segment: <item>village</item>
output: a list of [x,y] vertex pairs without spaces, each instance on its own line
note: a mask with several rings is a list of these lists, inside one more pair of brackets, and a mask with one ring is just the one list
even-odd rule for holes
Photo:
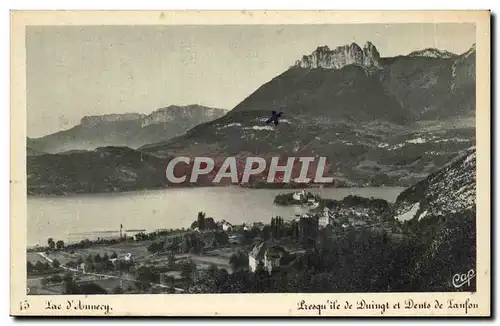
[[82,240],[76,243],[66,244],[61,240],[48,239],[47,246],[30,248],[27,253],[28,293],[33,294],[83,294],[162,293],[189,293],[189,288],[201,280],[215,274],[226,275],[243,271],[254,273],[261,271],[271,274],[301,256],[323,245],[340,234],[365,228],[375,229],[396,236],[402,234],[401,226],[393,219],[384,217],[389,209],[388,203],[382,200],[349,196],[340,201],[324,199],[303,190],[275,197],[275,204],[306,205],[308,212],[285,219],[279,216],[273,217],[267,222],[255,222],[233,225],[227,220],[216,220],[201,211],[188,229],[161,229],[147,233],[143,231],[132,234],[122,231],[122,224],[118,238],[112,239]]

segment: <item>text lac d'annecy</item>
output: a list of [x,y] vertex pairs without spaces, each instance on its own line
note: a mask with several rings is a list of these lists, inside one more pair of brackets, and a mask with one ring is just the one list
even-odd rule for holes
[[[298,175],[293,181],[299,183],[333,183],[333,177],[325,177],[326,157],[287,157],[286,163],[280,162],[283,159],[279,157],[272,157],[268,165],[266,159],[259,157],[246,157],[244,164],[238,164],[237,158],[233,157],[227,157],[220,167],[216,167],[214,159],[207,157],[196,157],[192,160],[188,157],[174,157],[168,164],[166,170],[166,176],[168,181],[172,183],[197,182],[200,176],[209,174],[216,171],[216,175],[211,182],[218,183],[224,178],[230,178],[232,183],[248,183],[251,177],[267,173],[266,179],[268,183],[288,183],[292,181],[292,174],[297,171]],[[190,170],[183,169],[179,176],[179,170],[175,168],[182,164]],[[278,173],[282,174],[282,177],[277,178]]]

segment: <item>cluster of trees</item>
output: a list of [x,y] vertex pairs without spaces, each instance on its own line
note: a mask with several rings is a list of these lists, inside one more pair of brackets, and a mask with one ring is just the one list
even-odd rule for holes
[[[136,288],[142,292],[148,291],[157,284],[169,285],[172,289],[174,286],[174,277],[164,275],[165,270],[153,265],[144,265],[139,267],[135,270]],[[196,274],[197,269],[196,264],[189,259],[181,261],[178,265],[174,266],[176,270],[180,271],[183,283],[188,285],[192,284],[197,279]]]
[[349,195],[344,197],[340,203],[341,205],[349,207],[358,207],[369,208],[377,212],[387,211],[390,207],[390,204],[385,200],[377,198],[367,198],[354,195]]
[[292,234],[292,228],[290,224],[285,223],[281,217],[271,218],[271,224],[265,225],[262,227],[253,227],[248,230],[242,230],[240,231],[243,237],[243,243],[247,245],[254,244],[263,240],[266,241],[272,238],[277,239],[286,237],[290,237]]
[[230,274],[224,269],[212,270],[209,275],[208,271],[203,278],[201,278],[187,289],[188,293],[258,293],[271,292],[273,283],[275,278],[269,275],[261,262],[254,273],[250,273],[246,271],[238,271]]
[[52,250],[56,249],[60,250],[65,248],[64,243],[62,240],[58,240],[57,242],[52,238],[48,238],[47,245],[48,243],[48,248]]
[[96,244],[104,244],[111,245],[120,243],[127,240],[126,235],[121,239],[104,239],[99,237],[95,240],[84,239],[78,242],[73,243],[69,244],[65,244],[64,241],[60,240],[56,241],[52,238],[48,238],[47,243],[47,247],[41,246],[43,247],[38,247],[32,248],[28,251],[34,251],[34,252],[38,251],[53,250],[60,250],[64,249],[68,250],[77,249],[83,249],[88,248]]
[[85,239],[75,243],[67,244],[64,247],[67,251],[75,249],[84,249],[92,247],[94,245],[98,244],[102,244],[111,245],[120,243],[128,240],[126,236],[125,236],[121,239],[108,239],[98,238],[94,240]]
[[174,233],[184,232],[186,230],[183,228],[179,229],[159,230],[152,232],[148,233],[142,232],[136,233],[134,236],[136,241],[146,241],[150,240],[154,241],[155,240],[159,237],[170,235]]
[[112,270],[117,270],[128,271],[133,264],[132,260],[128,262],[117,260],[113,263],[110,259],[114,259],[118,257],[116,252],[112,252],[111,254],[105,253],[102,256],[98,253],[94,255],[90,254],[86,257],[78,257],[77,261],[71,261],[66,264],[68,267],[75,268],[79,268],[82,263],[85,263],[86,271],[91,272],[100,272]]
[[333,236],[319,233],[317,247],[304,254],[292,257],[291,263],[282,265],[279,269],[274,269],[272,275],[260,272],[254,274],[239,270],[222,278],[201,280],[189,290],[196,293],[214,293],[284,292],[295,293],[336,292],[417,292],[475,291],[475,281],[468,287],[457,289],[452,286],[451,281],[458,265],[464,270],[475,269],[476,263],[476,245],[475,212],[452,215],[426,222],[427,226],[420,225],[421,230],[414,230],[412,235],[397,240],[382,232],[374,232],[370,230],[352,230]]
[[197,224],[199,225],[197,225],[200,230],[204,230],[205,228],[205,216],[206,216],[204,212],[200,212],[198,213]]
[[51,273],[54,271],[53,266],[51,266],[48,262],[44,262],[38,261],[34,264],[30,261],[28,261],[27,264],[27,275],[37,275]]
[[60,270],[60,263],[57,259],[53,259],[52,263],[38,261],[34,264],[30,261],[27,262],[27,275],[37,275],[51,273],[56,272]]
[[[328,208],[334,210],[339,210],[351,208],[362,208],[368,210],[368,215],[379,221],[389,221],[393,219],[394,213],[393,208],[391,204],[385,200],[377,198],[367,198],[354,195],[348,195],[341,200],[327,199],[323,200],[324,205]],[[344,216],[340,218],[347,219],[348,216]],[[343,224],[344,220],[340,223]]]
[[203,212],[199,212],[196,220],[191,224],[190,228],[193,229],[197,228],[200,230],[216,230],[217,228],[217,224],[213,218],[209,217],[207,218],[205,213]]
[[73,277],[72,273],[67,273],[62,277],[63,285],[63,294],[109,294],[106,290],[99,285],[93,282],[84,283],[80,284],[77,284]]
[[274,238],[279,238],[283,235],[284,235],[286,231],[284,225],[284,221],[282,217],[279,216],[271,218],[270,228],[271,236]]
[[165,247],[165,245],[164,241],[160,241],[158,242],[152,242],[147,248],[148,252],[154,253],[159,252],[160,252],[164,251]]
[[279,194],[274,198],[274,203],[278,205],[296,205],[306,203],[310,199],[314,199],[317,201],[321,201],[321,198],[317,195],[311,194],[313,193],[307,192],[305,195],[301,200],[297,200],[293,198],[294,193],[292,192],[293,193]]
[[140,266],[136,271],[136,285],[139,289],[146,290],[150,288],[152,283],[159,283],[160,281],[160,273],[157,267],[153,266]]
[[247,252],[240,250],[238,250],[230,256],[229,263],[233,272],[248,270],[249,263],[249,259],[248,254]]
[[226,232],[219,230],[212,231],[203,233],[193,232],[192,231],[168,237],[167,239],[153,243],[148,247],[148,251],[152,253],[161,252],[186,253],[193,253],[198,254],[203,253],[205,247],[216,247],[228,245],[229,238]]

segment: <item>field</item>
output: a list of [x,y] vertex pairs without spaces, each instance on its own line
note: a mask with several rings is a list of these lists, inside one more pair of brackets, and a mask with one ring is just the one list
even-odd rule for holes
[[35,264],[38,262],[44,263],[48,261],[46,260],[37,253],[35,252],[28,252],[27,255],[27,261],[33,263],[31,264]]
[[[124,256],[128,253],[132,254],[135,261],[140,261],[152,255],[147,250],[147,246],[149,245],[150,241],[142,241],[144,242],[135,243],[129,242],[110,245],[103,244],[93,245],[91,247],[82,249],[74,249],[68,252],[64,251],[52,251],[47,254],[50,259],[57,259],[62,264],[66,264],[71,261],[76,261],[80,257],[85,258],[89,255],[94,256],[98,254],[102,257],[106,253],[110,256],[115,251],[119,258]],[[34,264],[38,261],[45,263],[47,261],[37,253],[33,252],[27,252],[27,260]]]
[[[151,265],[159,268],[164,276],[169,276],[174,279],[172,284],[176,287],[177,293],[187,286],[186,281],[181,275],[179,262],[189,259],[195,264],[198,270],[206,269],[213,264],[232,273],[232,269],[229,262],[231,255],[239,250],[250,251],[252,246],[246,246],[240,245],[207,250],[202,254],[195,254],[187,253],[175,255],[176,264],[172,271],[169,267],[169,256],[166,252],[150,253],[147,249],[152,241],[145,241],[130,241],[113,244],[93,244],[86,248],[68,248],[64,250],[51,250],[43,253],[27,252],[27,260],[34,264],[38,262],[46,263],[56,258],[63,266],[56,270],[50,269],[45,274],[30,275],[27,283],[30,293],[43,295],[60,294],[64,291],[62,284],[47,284],[45,280],[53,274],[63,275],[68,272],[65,266],[70,262],[75,262],[81,258],[85,261],[88,256],[94,257],[99,254],[102,258],[106,253],[109,257],[115,252],[119,259],[130,253],[133,261],[137,264]],[[142,293],[134,280],[137,275],[127,272],[123,273],[113,269],[107,269],[102,271],[85,274],[75,271],[71,272],[77,284],[95,283],[104,289],[109,293],[113,293],[118,286],[128,293]],[[167,293],[167,287],[154,286],[153,293]],[[50,260],[46,259],[39,254],[44,254]],[[158,237],[155,241],[161,241]]]

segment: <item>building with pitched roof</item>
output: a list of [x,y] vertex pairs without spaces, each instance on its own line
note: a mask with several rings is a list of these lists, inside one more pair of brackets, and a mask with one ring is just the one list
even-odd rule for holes
[[272,247],[268,247],[264,242],[260,242],[262,243],[257,244],[249,254],[249,267],[251,272],[255,272],[258,265],[262,262],[266,271],[270,274],[274,268],[278,268],[280,265],[280,261],[282,257],[283,253],[276,248]]

